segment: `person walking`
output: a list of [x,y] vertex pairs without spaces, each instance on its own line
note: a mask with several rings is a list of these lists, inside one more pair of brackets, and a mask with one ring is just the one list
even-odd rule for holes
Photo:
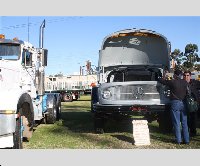
[[[189,71],[185,71],[183,74],[183,79],[187,81],[189,86],[190,92],[191,90],[191,95],[194,97],[195,101],[200,102],[200,96],[198,91],[200,90],[200,81],[192,79],[191,78],[191,72]],[[192,137],[197,135],[196,125],[197,121],[197,112],[191,112],[187,111],[189,112],[188,115],[188,124],[190,136]]]
[[[171,105],[170,112],[173,126],[175,135],[175,141],[177,144],[186,143],[184,144],[189,144],[189,135],[187,119],[187,113],[185,107],[184,100],[186,96],[187,92],[187,87],[188,83],[180,77],[182,77],[182,71],[181,71],[177,69],[174,72],[173,79],[171,80],[166,80],[164,75],[162,79],[159,80],[161,84],[167,85],[170,89],[170,95]],[[183,140],[182,142],[182,138],[181,133],[183,133]],[[182,129],[181,131],[180,123],[181,123]]]

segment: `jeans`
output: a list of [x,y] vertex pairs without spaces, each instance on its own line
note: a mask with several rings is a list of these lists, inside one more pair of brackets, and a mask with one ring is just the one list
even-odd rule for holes
[[196,127],[197,113],[195,112],[191,112],[189,113],[188,114],[188,120],[187,118],[188,122],[188,125],[190,134],[194,136],[195,134],[196,136],[197,130],[196,132]]
[[[187,114],[184,103],[182,102],[184,101],[176,100],[172,100],[171,103],[171,113],[173,128],[174,126],[175,138],[177,143],[181,143],[182,141],[181,132],[182,134],[183,132],[183,140],[185,143],[189,143],[189,136],[187,120]],[[182,125],[182,132],[181,131],[181,127]],[[180,125],[181,122],[181,126]]]

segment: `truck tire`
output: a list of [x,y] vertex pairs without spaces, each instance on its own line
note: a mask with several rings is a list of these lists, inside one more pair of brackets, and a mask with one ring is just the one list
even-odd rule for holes
[[96,104],[98,101],[98,87],[93,87],[91,91],[91,112],[94,112],[93,104]]
[[56,120],[59,121],[61,117],[61,99],[59,99],[61,98],[57,99],[56,113],[57,115],[56,116]]
[[34,119],[33,106],[31,98],[28,94],[23,94],[20,98],[17,107],[18,112],[18,117],[16,120],[16,127],[15,132],[13,138],[14,145],[13,148],[18,149],[22,149],[23,147],[23,140],[27,140],[27,141],[31,138],[33,131]]
[[54,124],[57,118],[56,102],[56,100],[54,96],[55,95],[49,94],[47,97],[47,113],[45,117],[45,123],[50,124]]
[[163,111],[165,112],[160,112],[158,115],[159,130],[163,133],[171,133],[173,128],[172,122],[170,114],[170,111]]
[[14,144],[13,149],[22,149],[23,147],[23,143],[22,128],[22,117],[21,116],[17,118],[16,121],[16,125],[15,132],[13,136],[13,142]]
[[73,100],[73,98],[71,94],[67,93],[66,92],[63,96],[63,101],[66,102],[72,102]]
[[99,113],[94,113],[94,129],[96,134],[103,134],[105,130],[104,125],[105,120],[104,119]]
[[23,128],[24,128],[23,133],[23,139],[27,141],[30,141],[28,140],[32,137],[33,131],[33,122],[31,126],[30,124],[27,117],[29,116],[25,114],[27,114],[27,110],[31,109],[30,106],[30,104],[26,102],[22,105],[22,115],[24,116],[21,116],[22,120]]
[[26,117],[28,122],[28,126],[30,126],[32,128],[34,125],[34,116],[33,105],[31,97],[30,98],[29,94],[26,94],[26,93],[22,95],[19,100],[17,107],[18,112],[21,116],[25,116]]

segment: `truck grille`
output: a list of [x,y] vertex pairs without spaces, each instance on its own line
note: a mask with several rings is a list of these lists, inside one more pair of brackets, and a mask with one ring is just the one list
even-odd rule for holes
[[123,85],[118,86],[114,86],[109,88],[112,94],[112,100],[145,100],[160,99],[160,94],[158,92],[158,87],[155,85],[145,85],[147,84],[141,85],[142,84],[138,85],[133,85],[121,86]]

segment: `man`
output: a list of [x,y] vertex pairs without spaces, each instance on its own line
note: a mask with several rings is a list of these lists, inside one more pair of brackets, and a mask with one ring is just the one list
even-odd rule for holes
[[[189,71],[185,71],[183,75],[183,79],[187,81],[189,85],[189,87],[191,91],[191,95],[194,97],[195,101],[199,102],[200,100],[199,92],[198,92],[200,89],[200,81],[195,80],[191,79],[191,72]],[[190,133],[190,136],[196,136],[197,132],[196,127],[197,116],[197,112],[190,112],[188,116],[188,125]]]
[[[160,79],[160,82],[163,84],[167,85],[170,89],[171,108],[170,111],[175,134],[175,139],[177,144],[181,144],[182,143],[182,139],[181,132],[182,134],[183,132],[183,141],[185,144],[189,144],[189,136],[187,120],[187,115],[184,102],[183,102],[186,96],[187,92],[187,87],[188,83],[185,80],[181,79],[182,75],[182,72],[179,70],[175,70],[174,73],[173,78],[175,79],[170,80],[166,80],[164,75],[163,79]],[[182,129],[182,133],[181,131],[180,124],[181,122]]]

